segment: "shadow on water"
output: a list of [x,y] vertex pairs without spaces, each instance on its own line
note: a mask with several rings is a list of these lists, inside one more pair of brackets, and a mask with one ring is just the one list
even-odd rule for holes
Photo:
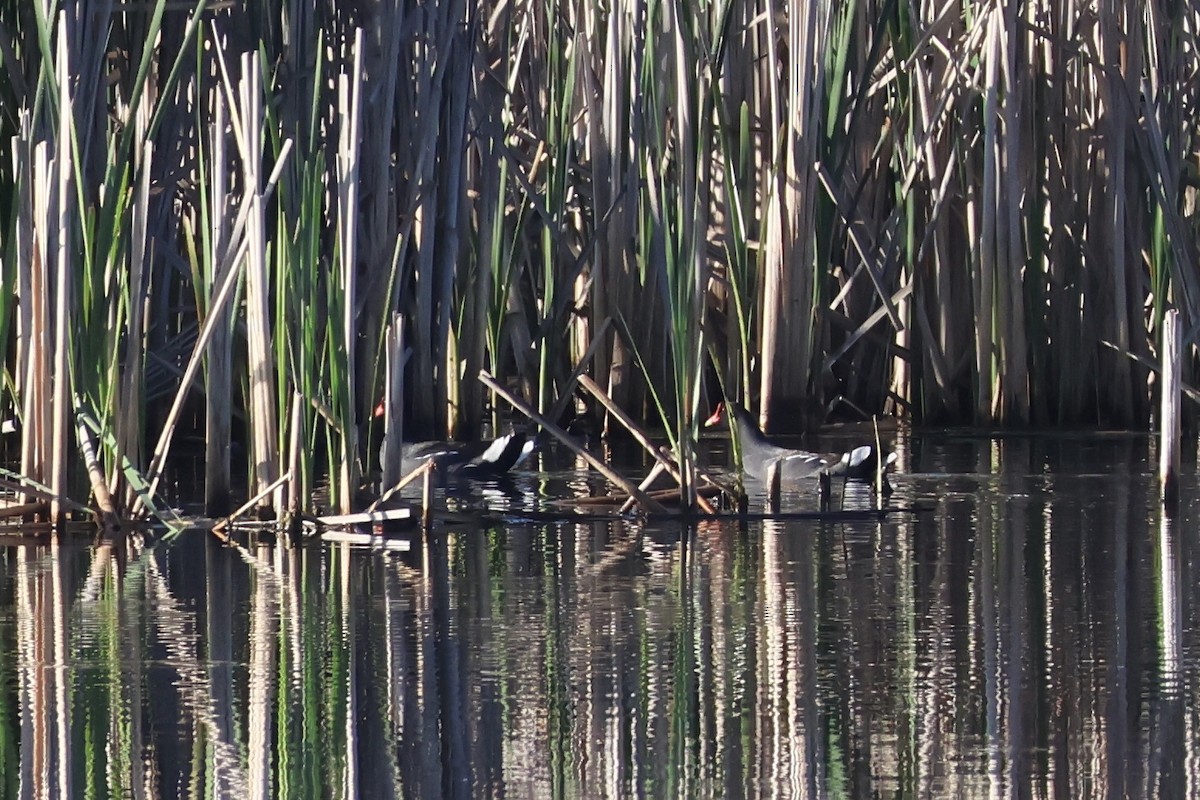
[[[1138,437],[992,439],[944,435],[905,440],[895,503],[932,505],[932,513],[880,522],[706,522],[690,527],[610,521],[442,530],[400,555],[338,546],[222,548],[203,535],[186,535],[175,545],[106,552],[83,546],[17,546],[0,549],[0,797],[142,796],[287,797],[455,797],[1194,796],[1200,785],[1196,544],[1198,494],[1194,475],[1182,485],[1183,507],[1173,523],[1158,514],[1148,440]],[[578,474],[526,478],[525,493],[560,495],[580,488]],[[483,486],[478,502],[521,503],[522,490]],[[785,507],[812,508],[814,494],[809,487],[784,493]],[[872,502],[852,485],[848,505]]]

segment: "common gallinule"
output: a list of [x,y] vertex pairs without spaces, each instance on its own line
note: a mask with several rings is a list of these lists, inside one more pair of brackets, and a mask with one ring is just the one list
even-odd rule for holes
[[[535,447],[535,441],[523,427],[516,426],[512,431],[493,439],[461,442],[427,441],[401,444],[402,473],[416,468],[426,461],[433,460],[439,470],[444,474],[457,477],[484,479],[497,477],[516,467],[526,459]],[[385,463],[386,439],[380,448],[380,463]],[[384,408],[382,402],[375,410],[375,417],[384,416]]]
[[767,479],[772,463],[779,462],[781,471],[780,478],[784,481],[815,477],[837,464],[836,458],[802,450],[784,447],[773,442],[759,429],[756,422],[748,411],[740,405],[720,403],[705,423],[706,428],[718,424],[724,419],[727,408],[736,426],[741,451],[743,471],[756,479]]
[[[849,480],[875,482],[878,459],[876,448],[869,445],[860,446],[840,456],[820,454],[781,446],[775,443],[759,429],[751,413],[739,405],[721,403],[704,425],[711,426],[723,421],[728,407],[736,426],[742,453],[743,470],[753,478],[766,479],[772,462],[779,461],[782,469],[781,479],[785,481],[816,477],[823,473]],[[888,453],[884,462],[884,492],[891,493],[885,472],[897,459],[896,453]]]
[[403,469],[409,470],[430,459],[435,461],[439,470],[449,475],[466,478],[492,478],[503,474],[517,466],[532,452],[534,442],[522,429],[517,429],[491,440],[464,442],[434,442],[405,443],[402,447],[402,457]]

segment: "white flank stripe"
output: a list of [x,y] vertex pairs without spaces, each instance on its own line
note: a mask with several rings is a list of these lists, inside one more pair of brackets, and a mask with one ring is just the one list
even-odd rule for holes
[[495,463],[506,448],[513,435],[511,433],[494,440],[492,444],[488,447],[480,457],[480,461],[486,463]]
[[513,465],[514,468],[523,463],[533,451],[534,447],[534,441],[531,437],[524,442],[521,452]]
[[872,452],[871,446],[863,446],[855,447],[849,455],[849,465],[853,467],[861,464],[869,458]]

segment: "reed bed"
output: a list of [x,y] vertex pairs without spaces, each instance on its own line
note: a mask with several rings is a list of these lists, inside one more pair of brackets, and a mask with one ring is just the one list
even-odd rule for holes
[[[484,369],[545,413],[599,330],[619,330],[597,351],[591,377],[632,418],[662,422],[689,491],[698,413],[723,391],[758,409],[764,426],[801,429],[848,408],[951,423],[1149,425],[1163,313],[1178,308],[1186,332],[1200,323],[1196,238],[1198,41],[1196,10],[1160,0],[1087,6],[1053,3],[819,3],[788,0],[599,3],[577,0],[418,4],[410,1],[110,2],[0,0],[0,231],[0,333],[6,345],[0,408],[20,420],[21,472],[59,498],[52,515],[102,482],[121,513],[164,506],[163,470],[192,442],[204,441],[206,502],[213,511],[261,495],[263,514],[305,509],[321,480],[333,505],[352,510],[383,434],[370,412],[391,386],[387,406],[412,437],[477,434],[501,406],[475,378]],[[1195,372],[1195,343],[1187,339],[1183,382]],[[79,442],[81,414],[100,429]]]

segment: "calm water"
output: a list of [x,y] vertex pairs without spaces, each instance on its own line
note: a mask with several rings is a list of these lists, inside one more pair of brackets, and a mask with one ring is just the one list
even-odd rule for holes
[[[416,797],[1165,797],[1200,797],[1197,551],[1199,490],[1193,474],[1183,480],[1183,506],[1174,523],[1161,520],[1152,473],[1152,445],[1143,437],[987,438],[945,435],[904,438],[894,505],[930,507],[928,513],[876,522],[706,523],[693,527],[602,522],[452,529],[397,554],[336,546],[227,548],[198,533],[174,543],[114,553],[81,546],[0,548],[0,797]],[[524,477],[515,488],[559,497],[582,488],[582,476]],[[530,502],[509,486],[456,502],[500,506]],[[789,509],[812,508],[814,497],[804,490],[784,496]]]

